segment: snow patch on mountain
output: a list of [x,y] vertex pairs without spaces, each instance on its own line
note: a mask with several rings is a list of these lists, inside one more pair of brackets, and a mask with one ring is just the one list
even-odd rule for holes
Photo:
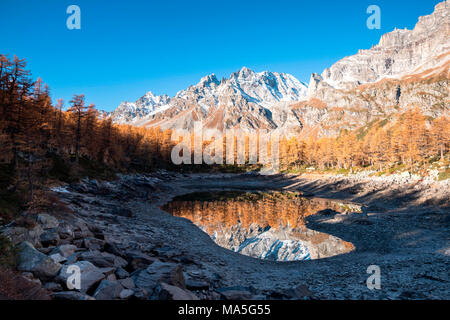
[[157,114],[172,108],[176,109],[181,105],[195,105],[200,106],[205,113],[209,113],[212,106],[215,110],[222,104],[224,104],[232,106],[235,100],[243,99],[262,107],[269,109],[276,104],[282,102],[295,102],[305,99],[308,89],[307,85],[299,81],[293,76],[288,74],[264,71],[258,73],[243,66],[242,70],[232,73],[228,79],[218,80],[215,74],[213,74],[203,77],[198,84],[191,86],[184,90],[179,91],[173,98],[166,96],[156,96],[149,92],[144,96],[135,102],[123,102],[118,107],[111,115],[113,121],[118,123],[143,124]]
[[[353,250],[353,246],[337,237],[306,228],[294,228],[289,225],[276,227],[267,226],[263,227],[254,222],[247,229],[240,223],[228,228],[221,226],[215,230],[210,236],[217,244],[228,249],[241,254],[265,260],[280,261],[292,261],[311,260],[334,256],[340,254],[347,253]],[[198,225],[204,231],[208,233],[204,226]]]
[[132,123],[144,118],[165,110],[169,108],[170,97],[166,95],[161,96],[155,95],[150,91],[140,98],[135,102],[122,102],[110,115],[113,121],[117,123]]
[[255,257],[260,259],[278,261],[294,261],[309,260],[312,258],[309,250],[305,243],[299,240],[281,240],[276,238],[276,234],[274,234],[269,230],[259,235],[245,240],[236,251],[242,254]]

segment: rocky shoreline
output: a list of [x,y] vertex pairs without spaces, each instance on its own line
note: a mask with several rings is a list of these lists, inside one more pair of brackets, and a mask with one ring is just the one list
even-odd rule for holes
[[[115,181],[103,182],[92,180],[53,188],[56,195],[73,213],[55,216],[45,213],[37,214],[34,228],[27,229],[13,224],[1,229],[1,233],[20,247],[18,268],[26,278],[44,287],[53,299],[91,300],[162,299],[188,300],[209,299],[448,299],[450,252],[448,232],[450,224],[448,181],[431,183],[420,181],[404,183],[380,181],[368,178],[294,176],[286,175],[273,176],[218,174],[199,174],[183,175],[161,171],[146,175],[120,176]],[[187,219],[174,217],[159,208],[175,196],[201,190],[225,190],[229,189],[252,190],[266,189],[281,190],[295,190],[324,197],[363,203],[369,208],[365,216],[353,214],[326,214],[309,217],[308,228],[336,236],[355,244],[355,250],[347,254],[312,261],[282,262],[264,261],[241,255],[219,247],[208,236]],[[379,265],[382,272],[382,289],[370,291],[366,285],[368,265]],[[81,271],[81,290],[67,289],[68,266],[77,265]]]

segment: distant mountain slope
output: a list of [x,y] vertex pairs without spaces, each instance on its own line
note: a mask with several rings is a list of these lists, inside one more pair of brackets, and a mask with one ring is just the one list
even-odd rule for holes
[[114,122],[122,123],[126,123],[135,121],[142,118],[158,112],[168,105],[170,99],[167,95],[161,96],[155,96],[152,92],[148,92],[148,93],[135,102],[123,102],[110,114]]
[[110,115],[115,122],[152,126],[158,125],[163,128],[191,128],[193,122],[202,119],[210,126],[224,128],[239,126],[243,128],[253,129],[260,128],[276,128],[280,122],[281,118],[278,114],[278,107],[304,99],[307,93],[307,86],[291,75],[266,71],[257,73],[245,67],[234,73],[227,79],[218,80],[214,74],[202,78],[199,83],[179,92],[172,98],[165,96],[155,96],[150,92],[135,102],[124,102]]
[[413,30],[395,30],[382,36],[379,44],[369,50],[362,50],[356,55],[344,58],[325,71],[321,75],[313,74],[309,84],[308,100],[293,105],[292,110],[304,125],[305,135],[312,132],[322,135],[336,135],[343,129],[354,129],[365,125],[376,119],[387,118],[410,107],[418,106],[427,115],[434,118],[449,112],[450,108],[448,87],[450,76],[449,70],[450,62],[450,4],[448,0],[438,4],[431,15],[421,17]]
[[317,87],[316,83],[319,79],[337,89],[353,88],[358,85],[366,83],[372,83],[387,78],[399,78],[407,74],[413,73],[422,65],[434,66],[436,58],[450,51],[450,19],[449,15],[450,7],[448,0],[437,5],[434,12],[430,15],[421,17],[413,30],[397,29],[382,36],[378,45],[368,50],[361,50],[355,55],[347,57],[339,61],[329,68],[324,70],[321,76],[315,75],[309,94],[313,95]]
[[115,122],[151,127],[192,129],[194,121],[202,120],[205,127],[218,129],[237,128],[246,130],[279,128],[284,132],[325,135],[336,135],[343,129],[353,129],[363,126],[376,119],[387,118],[412,106],[419,106],[429,117],[436,117],[448,112],[450,108],[448,91],[450,56],[450,1],[446,0],[437,5],[433,13],[427,16],[421,17],[413,30],[395,30],[382,36],[378,45],[368,50],[361,50],[356,54],[340,60],[321,74],[312,74],[309,85],[302,83],[289,74],[266,72],[257,73],[245,67],[220,82],[214,74],[205,77],[197,84],[177,93],[174,97],[158,96],[148,93],[136,102],[124,102],[110,115]]

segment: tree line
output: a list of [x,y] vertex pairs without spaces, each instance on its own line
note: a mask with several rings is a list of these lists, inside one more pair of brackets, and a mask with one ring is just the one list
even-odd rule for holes
[[15,57],[11,59],[4,55],[0,55],[0,163],[11,169],[11,186],[4,186],[16,189],[25,185],[29,192],[29,197],[33,198],[35,187],[43,184],[48,177],[67,178],[89,175],[95,171],[113,172],[148,171],[156,167],[164,167],[169,161],[171,146],[170,138],[171,132],[163,132],[158,129],[147,129],[124,125],[113,124],[110,118],[101,117],[93,104],[86,105],[84,95],[74,95],[66,109],[63,99],[57,100],[56,106],[52,102],[49,88],[39,77],[35,82],[26,68],[26,61]]
[[[176,142],[171,140],[173,131],[114,124],[110,118],[100,115],[93,104],[86,105],[84,95],[74,95],[67,106],[62,99],[57,100],[56,106],[52,102],[49,88],[39,77],[35,82],[26,68],[26,61],[15,57],[11,59],[4,55],[0,55],[0,165],[10,168],[9,181],[0,183],[1,188],[27,189],[29,198],[33,198],[35,188],[44,185],[48,178],[70,181],[83,176],[97,176],[106,177],[114,172],[149,171],[155,168],[182,168],[172,165],[171,152]],[[342,131],[338,137],[325,137],[318,135],[311,135],[307,138],[299,136],[281,139],[279,146],[281,168],[287,170],[310,166],[321,170],[333,168],[351,170],[358,167],[370,167],[381,171],[400,164],[412,165],[435,159],[444,159],[448,156],[450,131],[449,118],[445,115],[435,119],[426,118],[417,107],[387,119],[375,121],[355,131]],[[247,137],[245,154],[249,157]],[[224,141],[223,153],[227,149]],[[203,148],[209,145],[205,142]]]
[[329,169],[348,169],[368,167],[378,171],[385,171],[396,166],[403,165],[411,168],[429,162],[448,159],[448,155],[450,144],[450,128],[449,117],[445,115],[432,119],[425,116],[417,106],[407,110],[388,119],[377,120],[360,129],[352,131],[343,130],[338,137],[320,137],[316,135],[312,135],[306,138],[294,137],[289,139],[284,138],[280,145],[281,162],[284,169],[292,169],[309,166],[322,170]]

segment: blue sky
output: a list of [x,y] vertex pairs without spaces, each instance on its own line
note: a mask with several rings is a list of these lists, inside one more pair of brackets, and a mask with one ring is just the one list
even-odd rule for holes
[[[0,0],[0,26],[2,33],[0,44],[0,53],[19,56],[26,59],[34,77],[41,77],[50,87],[53,99],[64,98],[68,102],[74,93],[84,93],[88,102],[96,104],[99,109],[112,110],[123,100],[134,101],[149,91],[159,94],[173,95],[178,91],[198,82],[205,75],[214,73],[220,78],[240,69],[244,65],[256,71],[265,70],[290,73],[302,81],[308,82],[311,72],[321,72],[339,59],[378,43],[380,36],[396,27],[412,29],[420,16],[430,14],[439,0],[325,0],[317,1],[295,0],[232,0],[220,1],[206,0],[122,1],[84,0]],[[71,3],[81,7],[81,30],[68,30],[66,26],[66,9]],[[366,26],[366,8],[373,3],[381,7],[381,30],[369,30]]]

